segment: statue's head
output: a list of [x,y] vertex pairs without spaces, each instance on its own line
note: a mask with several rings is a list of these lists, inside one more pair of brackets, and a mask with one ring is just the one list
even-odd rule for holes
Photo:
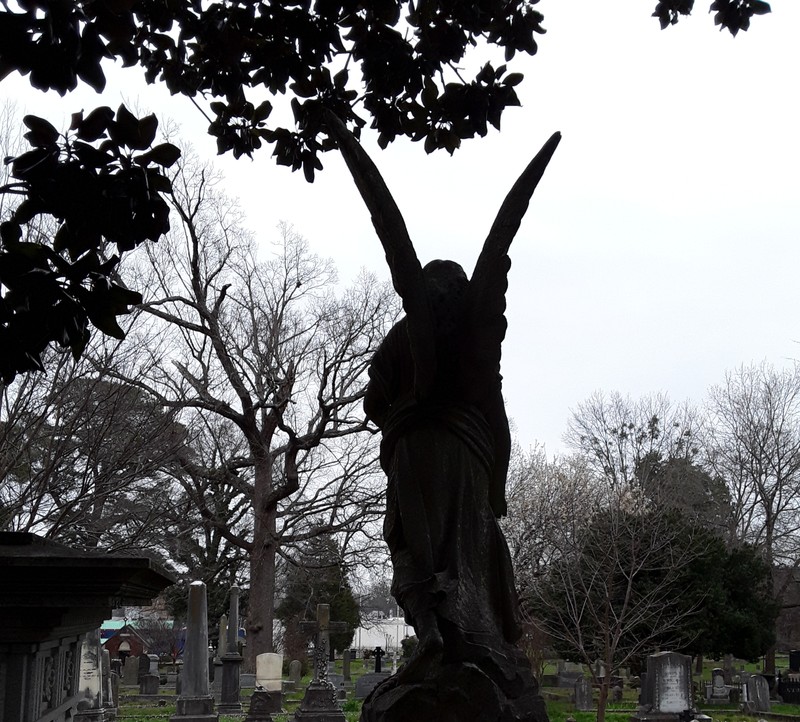
[[455,330],[458,325],[463,309],[463,302],[469,283],[466,274],[460,265],[450,260],[434,260],[424,266],[423,271],[430,304],[436,326],[439,333],[447,334]]

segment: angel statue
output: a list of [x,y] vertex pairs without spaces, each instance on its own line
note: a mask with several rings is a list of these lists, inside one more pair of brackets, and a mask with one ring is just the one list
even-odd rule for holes
[[547,715],[528,661],[515,644],[521,636],[510,552],[497,520],[506,513],[505,486],[510,450],[510,433],[501,392],[501,345],[506,331],[505,298],[510,261],[507,253],[532,195],[561,137],[554,133],[524,171],[504,201],[485,242],[470,280],[457,262],[437,259],[421,267],[400,213],[378,170],[339,118],[329,113],[325,119],[367,206],[386,255],[395,289],[402,299],[405,315],[389,332],[372,359],[364,407],[367,415],[382,431],[380,461],[388,480],[384,537],[390,549],[393,567],[392,593],[418,636],[419,643],[408,663],[374,690],[364,703],[361,722],[547,722]]

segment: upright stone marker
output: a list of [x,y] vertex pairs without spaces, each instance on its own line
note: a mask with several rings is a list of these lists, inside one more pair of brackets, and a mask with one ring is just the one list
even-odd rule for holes
[[313,622],[301,622],[301,628],[315,633],[313,680],[307,689],[301,704],[294,717],[295,722],[345,722],[345,717],[338,705],[334,686],[327,679],[328,663],[329,637],[330,631],[343,631],[347,628],[345,622],[330,622],[330,606],[326,604],[317,604],[317,620]]
[[295,659],[290,662],[289,669],[289,678],[295,685],[299,685],[301,681],[302,677],[302,663],[298,660]]
[[343,652],[342,665],[342,672],[344,680],[347,683],[351,682],[351,650],[346,648]]
[[82,722],[101,722],[109,717],[104,705],[102,678],[102,653],[100,643],[100,631],[98,629],[88,633],[82,644],[81,649],[79,679],[79,689],[83,698],[78,704],[78,710],[73,717]]
[[219,716],[214,710],[214,701],[209,689],[208,660],[208,638],[206,584],[197,580],[189,586],[189,596],[186,638],[183,658],[181,695],[177,698],[177,713],[170,718],[171,722],[218,722]]
[[256,657],[256,688],[251,696],[249,712],[245,722],[270,722],[272,713],[279,713],[282,708],[282,667],[283,655],[273,653],[264,653]]
[[593,691],[591,681],[586,677],[582,675],[576,679],[574,688],[575,702],[575,708],[579,711],[590,711],[594,709],[593,698]]
[[682,719],[693,710],[691,671],[691,657],[673,652],[661,652],[648,656],[646,678],[644,674],[640,699],[642,708],[631,720],[656,720]]
[[235,585],[230,589],[229,612],[227,631],[226,650],[221,658],[222,664],[222,680],[220,702],[218,706],[218,712],[226,714],[241,714],[242,708],[240,697],[240,666],[242,662],[242,657],[239,653],[238,642],[239,618],[239,587]]
[[753,712],[770,712],[769,686],[767,681],[763,676],[754,674],[749,676],[746,681],[747,698],[746,705],[747,710]]
[[134,656],[126,658],[123,669],[122,680],[122,684],[126,686],[134,686],[138,684],[138,676],[139,662],[138,657]]

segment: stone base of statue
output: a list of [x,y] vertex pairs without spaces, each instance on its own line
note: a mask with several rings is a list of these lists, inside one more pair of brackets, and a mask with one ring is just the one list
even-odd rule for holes
[[548,722],[545,706],[527,660],[520,651],[506,656],[491,654],[476,662],[445,662],[439,654],[433,659],[412,658],[397,673],[375,688],[365,701],[360,718],[361,722],[405,722],[412,719],[418,722]]
[[[327,682],[316,681],[309,684],[300,706],[294,716],[295,722],[347,722],[344,714],[338,704],[336,690],[333,685]],[[407,719],[414,719],[413,716]]]
[[244,722],[272,722],[272,713],[281,713],[282,705],[282,693],[276,692],[271,692],[264,689],[256,689],[250,697],[249,712]]
[[212,696],[208,695],[206,696],[192,697],[179,697],[177,700],[176,714],[170,717],[170,722],[218,722],[219,716],[214,707],[214,700]]

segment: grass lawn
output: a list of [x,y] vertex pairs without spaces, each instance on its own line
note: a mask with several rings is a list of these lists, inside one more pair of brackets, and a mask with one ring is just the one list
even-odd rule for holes
[[[174,692],[169,700],[170,691],[166,690],[159,703],[145,703],[126,699],[125,694],[135,694],[135,689],[124,689],[118,719],[122,722],[163,722],[175,713]],[[542,692],[546,702],[550,722],[565,722],[570,715],[578,722],[596,722],[596,712],[577,712],[569,700],[570,690],[563,688],[543,688]],[[622,702],[608,704],[605,722],[627,722],[637,703],[638,691],[626,689]],[[725,708],[702,705],[698,708],[717,722],[754,722],[756,717],[746,717],[733,707]],[[299,689],[284,696],[284,707],[286,714],[273,715],[274,722],[289,722],[302,699],[304,689],[311,680],[310,676],[305,676],[301,682]],[[358,722],[362,702],[351,697],[342,704],[347,722]],[[365,672],[373,669],[373,661],[354,660],[351,665],[351,672],[354,681]],[[800,706],[774,703],[771,712],[784,715],[796,715],[800,721]],[[721,662],[710,660],[704,662],[703,679],[710,679],[712,669],[721,666]],[[243,722],[243,715],[231,716],[221,715],[220,722]],[[744,669],[754,672],[758,671],[759,664],[747,664]],[[247,700],[253,691],[249,689],[242,689],[242,699]],[[788,666],[788,659],[782,660],[778,658],[777,663],[779,668]],[[337,661],[337,671],[341,673],[341,661]],[[546,668],[545,673],[555,673],[555,666],[551,672]]]

